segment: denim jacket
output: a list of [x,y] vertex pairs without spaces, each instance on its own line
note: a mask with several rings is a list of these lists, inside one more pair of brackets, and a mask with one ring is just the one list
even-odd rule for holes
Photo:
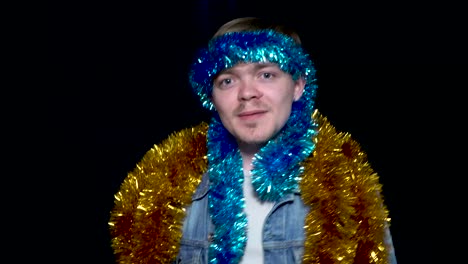
[[[305,238],[304,229],[304,220],[310,208],[303,204],[299,191],[284,196],[280,200],[276,202],[265,220],[263,233],[264,263],[287,264],[295,264],[302,263],[302,258],[304,251],[304,242]],[[188,264],[206,264],[209,262],[208,255],[208,250],[210,242],[210,237],[214,231],[214,226],[211,221],[208,208],[208,202],[209,182],[207,174],[205,174],[193,197],[191,206],[187,209],[187,216],[184,222],[181,242],[179,254],[175,263]],[[396,264],[396,258],[393,250],[392,239],[389,231],[387,228],[387,243],[390,243],[392,250],[389,254],[390,259],[389,263]]]

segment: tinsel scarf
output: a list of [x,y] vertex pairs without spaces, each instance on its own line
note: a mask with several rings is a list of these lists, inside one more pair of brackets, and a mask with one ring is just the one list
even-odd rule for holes
[[[384,233],[389,224],[388,213],[381,196],[381,186],[378,181],[378,176],[369,165],[366,155],[349,134],[337,132],[327,119],[315,112],[313,119],[318,126],[318,132],[313,138],[315,145],[314,151],[302,164],[304,168],[303,176],[299,183],[302,199],[311,209],[305,221],[306,240],[304,246],[303,263],[338,263],[342,264],[363,263],[388,263],[387,255],[391,246],[384,241]],[[198,126],[175,133],[159,145],[153,147],[129,174],[122,184],[119,191],[115,196],[115,205],[111,213],[109,224],[112,237],[112,246],[119,263],[169,263],[177,257],[186,207],[190,205],[191,198],[208,167],[206,139],[209,125],[203,123]]]
[[[261,200],[276,201],[284,195],[299,189],[298,185],[303,169],[300,163],[312,153],[314,146],[312,139],[316,132],[316,128],[310,117],[313,111],[316,83],[314,66],[307,53],[291,37],[272,30],[258,30],[254,31],[230,32],[212,39],[207,48],[200,50],[189,74],[189,80],[195,92],[199,96],[203,106],[211,110],[215,110],[214,106],[210,99],[213,82],[213,76],[240,63],[274,63],[283,71],[289,74],[294,81],[302,78],[305,82],[302,96],[292,104],[291,114],[281,131],[256,153],[253,160],[252,181],[253,186]],[[242,190],[244,175],[242,169],[242,160],[235,140],[223,126],[217,113],[213,111],[213,117],[210,123],[207,140],[209,173],[210,182],[209,207],[215,230],[209,253],[210,263],[238,263],[243,254],[246,243],[246,232],[247,220],[243,210],[245,206]]]

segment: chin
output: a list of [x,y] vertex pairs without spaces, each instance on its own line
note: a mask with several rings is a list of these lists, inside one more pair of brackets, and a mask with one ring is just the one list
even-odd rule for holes
[[259,136],[257,137],[241,137],[240,140],[241,141],[246,144],[251,145],[261,145],[261,146],[266,144],[271,137],[272,136]]
[[256,132],[255,130],[236,131],[239,132],[234,136],[241,142],[248,145],[257,145],[261,146],[264,145],[271,139],[275,136],[276,132],[275,130],[266,130],[264,129],[260,131],[257,128]]

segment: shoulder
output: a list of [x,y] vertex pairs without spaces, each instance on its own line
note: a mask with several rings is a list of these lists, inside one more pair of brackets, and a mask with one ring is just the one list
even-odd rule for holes
[[333,124],[329,121],[327,117],[323,115],[316,109],[312,115],[313,120],[317,123],[318,127],[318,132],[314,139],[316,146],[314,155],[328,155],[333,154],[342,155],[348,158],[354,159],[358,158],[363,161],[367,158],[365,153],[363,152],[359,143],[355,140],[353,138],[351,134],[347,132],[338,131]]
[[[187,128],[174,132],[161,142],[155,145],[145,154],[144,159],[151,158],[159,156],[163,156],[167,158],[168,156],[179,155],[186,153],[202,152],[206,150],[206,136],[208,128],[208,123],[203,122],[195,126]],[[180,158],[184,158],[181,155]]]
[[172,171],[172,173],[183,170],[187,171],[203,173],[206,168],[206,136],[208,127],[207,123],[203,122],[198,125],[180,130],[173,133],[161,142],[158,144],[153,145],[153,147],[147,151],[141,160],[137,165],[134,172],[137,171],[144,174],[152,174],[156,171]]
[[204,144],[206,140],[206,136],[208,128],[208,124],[206,122],[202,122],[197,125],[177,131],[168,136],[168,137],[159,144],[154,146],[157,148],[166,148],[183,147],[180,149],[185,149],[187,146],[187,144],[195,144],[195,148],[198,144],[202,143]]

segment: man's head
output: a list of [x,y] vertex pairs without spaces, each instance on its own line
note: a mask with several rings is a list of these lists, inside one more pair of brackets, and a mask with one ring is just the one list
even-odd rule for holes
[[[192,67],[190,74],[190,80],[193,87],[201,99],[203,106],[216,111],[225,127],[240,143],[255,144],[260,145],[265,143],[279,132],[290,118],[292,111],[296,105],[293,115],[301,115],[305,110],[307,118],[310,118],[315,92],[315,70],[307,54],[301,47],[299,35],[283,26],[270,23],[260,19],[251,17],[232,20],[219,28],[206,48],[201,51]],[[306,98],[301,100],[303,93]]]

